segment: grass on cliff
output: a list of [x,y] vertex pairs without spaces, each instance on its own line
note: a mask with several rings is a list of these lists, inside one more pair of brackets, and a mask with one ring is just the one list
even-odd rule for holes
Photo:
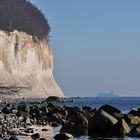
[[35,37],[40,38],[38,39],[48,38],[48,36],[50,29],[48,22],[44,15],[43,15],[41,11],[28,1],[26,0],[0,0],[0,29],[6,31],[13,31],[15,30],[22,31],[34,36]]

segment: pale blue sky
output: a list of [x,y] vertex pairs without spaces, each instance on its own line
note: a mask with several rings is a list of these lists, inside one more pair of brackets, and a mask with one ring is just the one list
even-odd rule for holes
[[139,96],[140,90],[140,0],[55,0],[31,0],[35,5],[41,9],[46,16],[50,25],[52,29],[51,32],[50,43],[54,53],[55,74],[55,78],[64,92],[66,96],[96,96],[97,93],[104,91],[108,91],[112,89],[121,94],[125,96]]

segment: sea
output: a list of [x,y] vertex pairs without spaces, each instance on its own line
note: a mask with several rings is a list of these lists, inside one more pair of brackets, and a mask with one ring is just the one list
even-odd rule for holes
[[[67,106],[72,106],[70,107],[79,106],[77,107],[89,106],[93,108],[97,108],[97,109],[101,107],[103,105],[108,104],[113,106],[119,109],[124,113],[128,113],[132,108],[140,108],[140,97],[122,97],[105,98],[89,97],[76,97],[74,98],[68,98],[66,102],[59,103],[58,105]],[[93,140],[98,139],[96,138],[92,138],[87,136],[83,136],[81,137],[72,139],[75,140]],[[111,138],[109,139],[116,140],[140,140],[140,138],[134,138],[126,137],[124,138]],[[57,130],[57,129],[60,130],[58,129],[60,128],[56,128],[54,131],[56,134]],[[98,138],[99,139],[97,140],[101,140],[104,138]]]
[[107,98],[91,97],[71,97],[73,98],[68,98],[66,101],[66,102],[59,103],[58,105],[67,106],[72,106],[72,107],[76,106],[80,107],[87,106],[94,108],[98,108],[97,109],[106,104],[112,105],[113,106],[119,109],[123,112],[127,113],[133,108],[140,108],[140,97],[119,97]]

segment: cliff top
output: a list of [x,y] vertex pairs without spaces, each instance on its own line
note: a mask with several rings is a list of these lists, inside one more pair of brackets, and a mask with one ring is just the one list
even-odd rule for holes
[[41,11],[28,1],[26,0],[0,0],[0,29],[8,32],[16,30],[28,33],[29,34],[40,39],[44,39],[43,38],[47,39],[50,29],[48,22],[44,15],[43,15]]

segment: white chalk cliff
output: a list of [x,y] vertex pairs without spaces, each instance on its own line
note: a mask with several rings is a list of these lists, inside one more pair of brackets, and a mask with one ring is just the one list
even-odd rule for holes
[[0,99],[5,98],[12,98],[10,99],[19,98],[45,98],[51,95],[52,96],[64,96],[63,92],[61,90],[58,86],[54,79],[53,74],[53,59],[52,50],[49,46],[47,41],[45,39],[43,40],[35,40],[32,36],[25,33],[16,31],[10,32],[8,32],[0,31]]

